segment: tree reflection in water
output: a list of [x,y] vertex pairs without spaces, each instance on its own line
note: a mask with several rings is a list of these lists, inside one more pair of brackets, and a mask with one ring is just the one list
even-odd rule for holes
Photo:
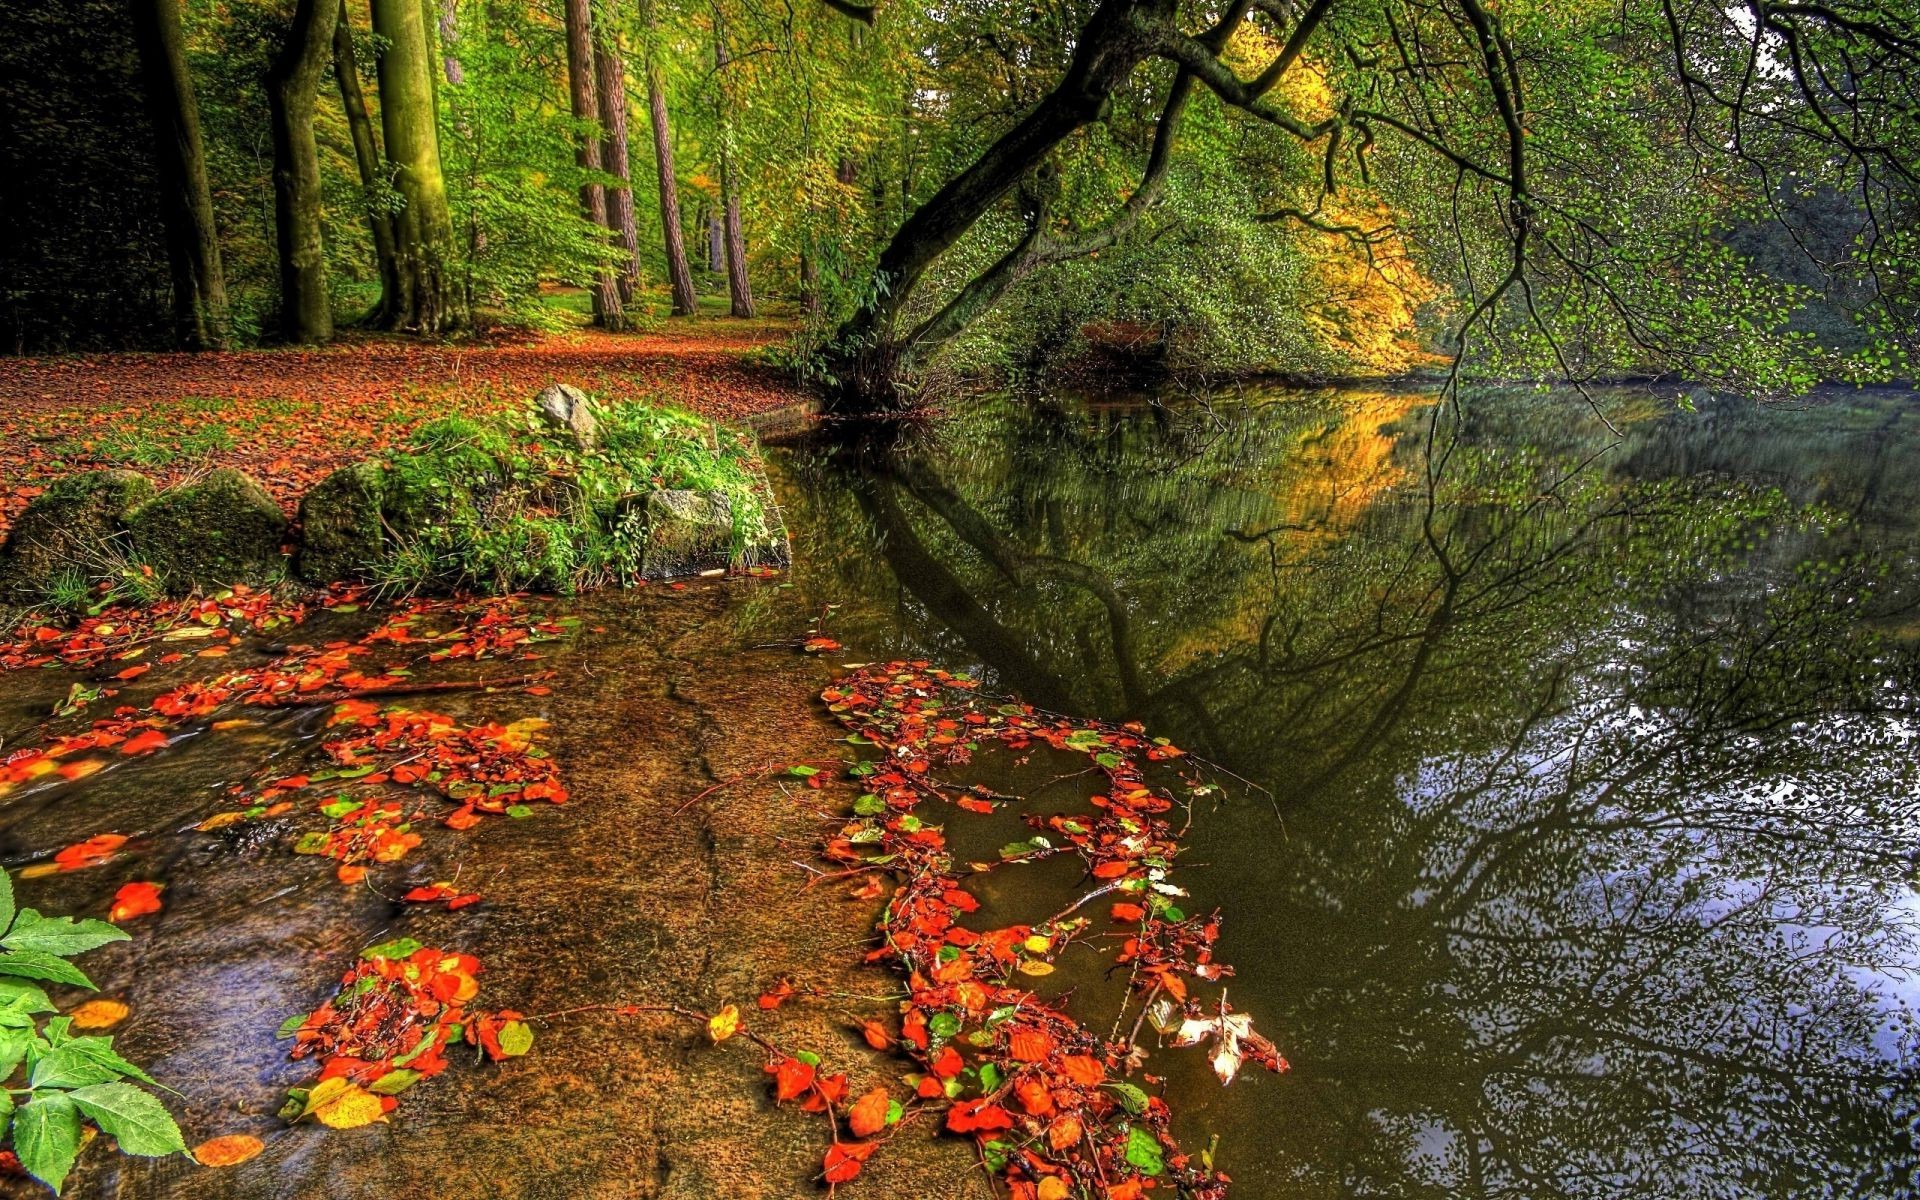
[[1226,1092],[1163,1056],[1195,1145],[1214,1131],[1245,1196],[1841,1196],[1913,1194],[1920,1097],[1913,872],[1920,817],[1916,556],[1920,445],[1911,398],[1837,397],[1805,412],[1720,404],[1690,415],[1631,392],[1609,397],[1628,432],[1619,442],[1561,397],[1483,396],[1445,413],[1417,394],[1292,393],[1221,398],[1208,406],[1001,405],[957,419],[919,446],[788,453],[799,586],[836,609],[835,631],[864,654],[923,652],[1049,707],[1147,720],[1270,792],[1234,798],[1198,824],[1188,887],[1224,909],[1236,1004],[1279,1032],[1295,1073]]

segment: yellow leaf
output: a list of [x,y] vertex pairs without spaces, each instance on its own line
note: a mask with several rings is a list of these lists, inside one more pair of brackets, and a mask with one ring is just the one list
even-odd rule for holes
[[[358,1128],[384,1119],[385,1111],[381,1098],[356,1084],[347,1083],[343,1088],[322,1102],[312,1106],[312,1115],[324,1125],[336,1129]],[[336,1080],[327,1080],[322,1083],[332,1083]]]
[[1031,976],[1043,976],[1053,973],[1055,967],[1050,963],[1038,960],[1025,960],[1020,963],[1018,968],[1021,973]]
[[127,1005],[119,1001],[101,998],[86,1001],[70,1013],[74,1029],[91,1030],[108,1028],[124,1020],[130,1011]]
[[1051,939],[1045,935],[1035,934],[1026,938],[1023,943],[1025,949],[1032,953],[1045,953],[1051,946]]
[[50,862],[28,866],[20,871],[20,877],[24,879],[36,879],[46,877],[58,873],[61,869],[60,864]]
[[213,832],[247,819],[245,813],[240,811],[229,811],[214,814],[196,826],[197,830],[203,832]]
[[727,1004],[708,1019],[707,1030],[710,1039],[716,1043],[724,1042],[738,1031],[740,1023],[739,1011],[735,1005]]
[[194,1148],[193,1157],[205,1167],[228,1167],[244,1162],[259,1154],[265,1147],[259,1138],[248,1135],[228,1135],[211,1139]]

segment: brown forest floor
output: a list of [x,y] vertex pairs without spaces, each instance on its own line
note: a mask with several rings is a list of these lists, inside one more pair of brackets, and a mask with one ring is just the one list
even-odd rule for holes
[[607,398],[657,396],[712,419],[738,420],[800,399],[788,376],[753,359],[753,352],[791,332],[784,321],[698,317],[644,333],[610,334],[587,330],[449,346],[364,336],[321,349],[267,349],[204,354],[125,353],[0,360],[0,533],[52,477],[77,470],[120,465],[143,471],[165,484],[221,465],[251,473],[289,509],[300,494],[334,468],[388,447],[427,418],[515,407],[549,383],[566,382]]

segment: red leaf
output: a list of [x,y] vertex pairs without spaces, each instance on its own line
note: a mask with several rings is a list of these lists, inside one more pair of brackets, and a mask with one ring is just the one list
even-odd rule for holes
[[829,1185],[848,1182],[857,1177],[863,1164],[878,1147],[877,1143],[865,1142],[836,1143],[830,1147],[824,1158],[825,1180]]

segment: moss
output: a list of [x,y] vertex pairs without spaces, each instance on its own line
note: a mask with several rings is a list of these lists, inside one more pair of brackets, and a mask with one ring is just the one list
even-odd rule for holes
[[[381,509],[388,536],[376,576],[388,586],[566,591],[765,559],[780,544],[750,439],[674,410],[637,403],[599,413],[591,449],[541,416],[536,403],[516,418],[484,421],[453,417],[422,428],[402,451],[387,458]],[[700,508],[698,533],[668,523],[680,514],[674,506],[648,505],[647,498],[667,490],[697,498],[680,508]]]
[[259,586],[273,582],[284,574],[285,562],[280,549],[288,523],[277,505],[258,483],[235,469],[217,469],[193,484],[170,489],[135,511],[128,519],[128,534],[136,557],[153,567],[171,593],[243,583]]
[[385,550],[382,512],[386,491],[386,473],[378,462],[362,462],[335,471],[302,498],[299,511],[302,534],[295,568],[302,579],[318,584],[360,577],[374,570]]
[[53,484],[32,502],[15,523],[0,555],[0,598],[28,604],[42,598],[58,577],[77,573],[89,579],[123,558],[121,536],[134,509],[154,498],[156,486],[145,475],[125,470],[103,470],[68,475]]

